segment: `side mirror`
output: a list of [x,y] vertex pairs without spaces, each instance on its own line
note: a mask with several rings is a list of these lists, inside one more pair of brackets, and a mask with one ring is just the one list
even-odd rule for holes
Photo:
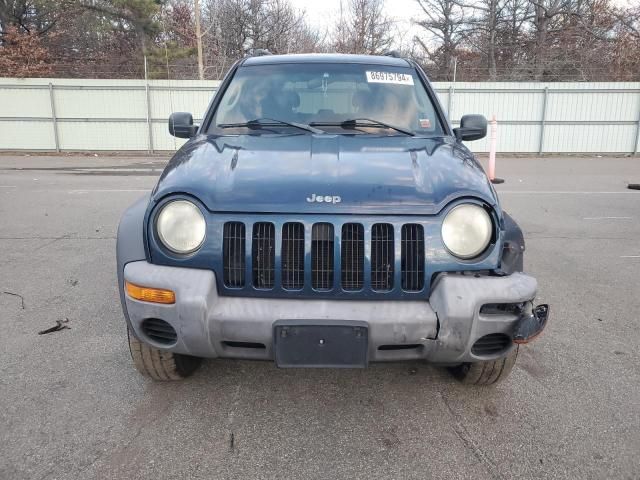
[[180,138],[191,138],[197,133],[198,126],[193,124],[193,118],[191,113],[183,112],[175,112],[170,115],[169,120],[169,133],[173,136]]
[[481,115],[466,115],[461,118],[460,127],[456,128],[453,130],[456,137],[459,141],[471,141],[481,139],[485,137],[487,132],[487,121],[485,117]]

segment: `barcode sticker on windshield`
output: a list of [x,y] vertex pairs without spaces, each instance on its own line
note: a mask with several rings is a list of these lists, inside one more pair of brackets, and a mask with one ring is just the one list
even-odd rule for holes
[[387,83],[405,85],[414,85],[414,83],[412,75],[394,72],[374,71],[366,71],[367,83]]

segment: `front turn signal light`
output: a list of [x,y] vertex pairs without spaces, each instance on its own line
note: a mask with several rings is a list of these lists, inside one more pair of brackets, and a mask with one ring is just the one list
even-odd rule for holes
[[147,302],[165,304],[175,304],[175,293],[170,290],[161,289],[139,286],[125,281],[125,288],[128,295],[134,299]]

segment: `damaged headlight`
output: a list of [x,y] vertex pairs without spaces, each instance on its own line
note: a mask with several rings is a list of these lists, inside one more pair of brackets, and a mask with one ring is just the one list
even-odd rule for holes
[[162,209],[157,217],[156,224],[157,233],[160,240],[165,247],[173,252],[181,254],[187,254],[196,251],[204,242],[206,231],[206,222],[202,213],[196,205],[186,200],[176,200],[168,203],[162,207]]
[[490,216],[485,209],[480,206],[473,204],[462,204],[455,207],[448,213],[443,222],[441,231],[443,243],[449,252],[455,256],[462,259],[471,259],[481,254],[487,248],[492,236],[492,224]]

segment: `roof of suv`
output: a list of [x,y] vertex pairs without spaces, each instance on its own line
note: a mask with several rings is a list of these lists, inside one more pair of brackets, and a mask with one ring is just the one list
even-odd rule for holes
[[387,56],[359,55],[344,54],[288,54],[284,55],[265,55],[246,58],[242,64],[248,66],[293,63],[335,63],[368,64],[389,66],[404,67],[411,66],[408,61],[402,58]]

